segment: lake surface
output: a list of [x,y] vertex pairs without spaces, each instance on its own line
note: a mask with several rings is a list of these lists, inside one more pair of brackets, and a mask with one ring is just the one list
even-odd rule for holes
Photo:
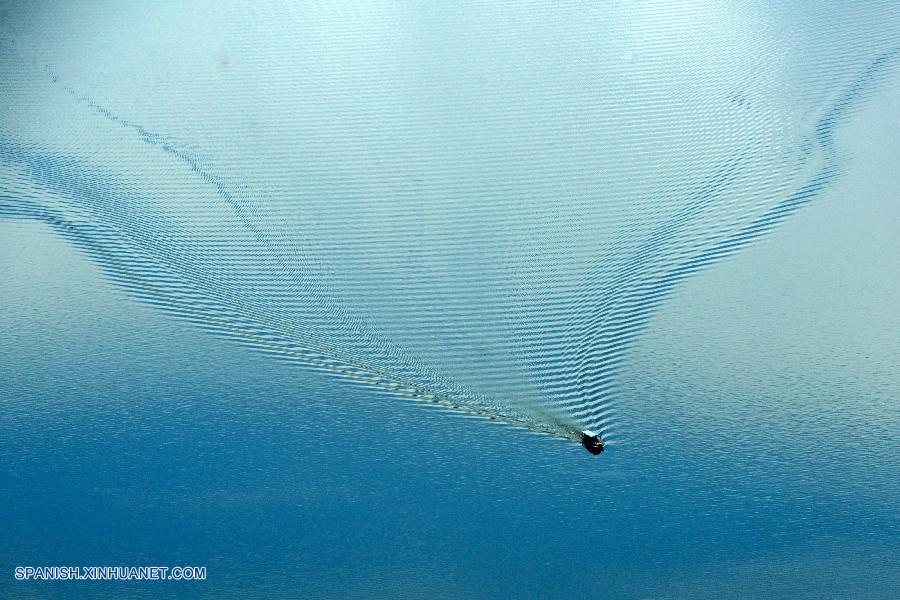
[[[892,598],[900,587],[900,302],[900,169],[900,19],[893,2],[764,3],[715,1],[646,6],[629,3],[420,5],[166,6],[87,3],[52,8],[12,2],[0,10],[0,543],[0,596],[13,598],[338,597]],[[19,565],[205,565],[206,581],[16,581]],[[589,427],[609,443],[602,456],[589,456],[573,438]]]

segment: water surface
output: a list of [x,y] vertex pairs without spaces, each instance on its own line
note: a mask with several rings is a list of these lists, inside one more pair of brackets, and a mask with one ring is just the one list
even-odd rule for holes
[[[604,595],[614,597],[890,597],[898,582],[898,293],[898,31],[894,4],[711,2],[651,7],[616,1],[607,5],[344,6],[160,7],[89,3],[47,9],[11,3],[4,8],[0,54],[0,288],[2,528],[0,591],[13,597],[229,596],[442,597]],[[14,565],[207,565],[207,582],[15,582]],[[596,428],[611,443],[606,454],[592,458],[569,439],[583,427]]]

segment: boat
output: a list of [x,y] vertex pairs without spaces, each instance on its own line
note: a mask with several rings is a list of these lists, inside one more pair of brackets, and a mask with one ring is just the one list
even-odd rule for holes
[[605,444],[600,435],[591,431],[586,430],[582,432],[581,443],[587,451],[593,455],[598,455],[604,451]]

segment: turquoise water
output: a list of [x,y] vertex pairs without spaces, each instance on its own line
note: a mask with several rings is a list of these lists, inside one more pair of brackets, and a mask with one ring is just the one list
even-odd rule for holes
[[[895,4],[708,2],[650,6],[615,1],[607,5],[420,5],[264,6],[7,5],[2,13],[0,147],[0,372],[2,376],[0,592],[11,597],[305,596],[356,597],[610,596],[615,597],[890,597],[898,582],[898,292],[898,22]],[[11,576],[16,565],[203,565],[210,573],[204,582],[20,582]],[[593,458],[572,440],[583,427],[601,431],[609,449]]]

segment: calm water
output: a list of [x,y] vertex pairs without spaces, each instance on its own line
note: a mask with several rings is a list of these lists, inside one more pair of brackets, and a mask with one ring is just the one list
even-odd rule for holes
[[[900,586],[900,373],[900,277],[900,170],[900,20],[894,2],[786,4],[717,1],[666,6],[545,4],[275,6],[3,5],[0,16],[0,410],[0,597],[129,597],[662,597],[891,598]],[[19,582],[12,576],[15,565],[158,565],[206,565],[206,582]],[[610,448],[593,458],[570,439],[584,426],[601,430]]]

